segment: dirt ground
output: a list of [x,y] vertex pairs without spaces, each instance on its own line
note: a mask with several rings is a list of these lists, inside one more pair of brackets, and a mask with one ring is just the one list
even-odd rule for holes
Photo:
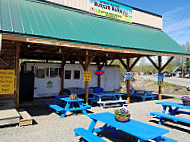
[[[137,77],[136,76],[135,80],[131,81],[132,85],[133,88],[136,89],[149,90],[154,91],[155,94],[159,93],[158,92],[158,86],[157,82],[150,80],[144,80],[143,78]],[[182,95],[190,95],[190,92],[188,91],[187,91],[186,87],[181,86],[177,85],[170,84],[168,83],[164,83],[162,87],[162,93],[165,94]],[[121,82],[121,92],[126,92],[126,84],[125,82]]]

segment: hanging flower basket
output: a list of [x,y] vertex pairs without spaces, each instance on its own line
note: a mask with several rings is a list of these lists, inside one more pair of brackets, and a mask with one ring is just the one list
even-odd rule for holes
[[188,96],[183,96],[180,98],[185,106],[190,106],[190,97]]
[[130,120],[130,116],[129,111],[124,108],[120,108],[122,109],[118,109],[114,111],[115,119],[120,122],[128,122]]

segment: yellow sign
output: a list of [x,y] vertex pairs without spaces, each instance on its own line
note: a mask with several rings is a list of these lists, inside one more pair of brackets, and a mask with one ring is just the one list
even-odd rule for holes
[[91,72],[89,71],[84,71],[83,74],[83,81],[91,81]]
[[0,95],[3,94],[14,94],[15,77],[15,70],[0,70]]

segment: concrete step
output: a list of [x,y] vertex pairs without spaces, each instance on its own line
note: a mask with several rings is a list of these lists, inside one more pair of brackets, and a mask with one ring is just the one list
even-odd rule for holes
[[21,126],[32,125],[33,119],[27,111],[20,111],[19,113],[21,117],[19,125]]

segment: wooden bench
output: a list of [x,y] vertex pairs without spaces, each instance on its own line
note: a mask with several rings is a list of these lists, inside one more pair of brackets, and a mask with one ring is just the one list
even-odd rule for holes
[[61,107],[57,105],[49,105],[50,108],[56,110],[56,113],[64,112],[64,108]]
[[158,112],[151,112],[150,115],[153,116],[155,115],[156,116],[159,118],[160,118],[161,121],[160,120],[159,124],[163,123],[161,122],[162,120],[162,118],[165,118],[173,120],[174,122],[178,122],[189,123],[190,125],[190,119],[184,118],[179,117],[168,114],[166,114]]
[[19,113],[22,118],[20,120],[19,126],[33,125],[32,124],[33,118],[29,115],[27,111],[23,111],[19,112]]
[[95,135],[89,131],[83,128],[77,128],[73,130],[75,132],[75,136],[80,136],[85,140],[89,142],[106,142],[106,141]]

